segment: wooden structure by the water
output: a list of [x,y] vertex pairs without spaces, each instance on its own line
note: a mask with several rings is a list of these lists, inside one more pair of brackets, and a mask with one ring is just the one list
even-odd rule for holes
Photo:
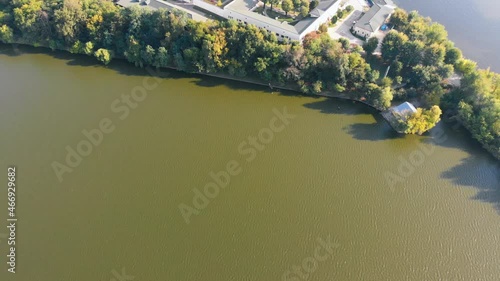
[[391,126],[393,129],[399,133],[406,133],[402,129],[401,123],[406,121],[408,117],[417,111],[415,107],[409,102],[405,102],[399,105],[390,108],[386,111],[380,113],[384,118]]

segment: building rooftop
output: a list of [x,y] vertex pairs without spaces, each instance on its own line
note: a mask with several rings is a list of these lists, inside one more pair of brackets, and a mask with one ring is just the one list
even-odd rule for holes
[[[138,0],[119,0],[115,2],[118,5],[124,7],[129,7],[138,6],[150,9],[158,8],[153,6],[155,5],[154,1],[152,1],[149,6],[142,3]],[[166,7],[161,7],[164,8]]]
[[200,21],[204,21],[207,19],[203,15],[198,12],[192,11],[194,10],[189,10],[185,8],[187,6],[182,6],[170,3],[166,1],[160,0],[150,0],[149,4],[146,5],[142,0],[117,0],[116,4],[120,6],[129,8],[135,6],[151,10],[164,9],[169,11],[176,10],[186,13],[187,17],[196,20]]
[[406,116],[405,117],[416,112],[417,112],[417,110],[412,104],[408,102],[405,102],[397,106],[391,108],[392,111],[402,116]]
[[247,17],[252,18],[268,25],[278,27],[284,30],[291,32],[296,32],[295,27],[291,25],[286,22],[281,22],[266,16],[257,13],[247,9],[245,4],[241,3],[244,0],[236,0],[231,3],[224,8],[233,12],[238,13]]
[[354,26],[359,28],[364,29],[370,32],[376,31],[385,21],[392,13],[394,10],[393,6],[386,5],[380,6],[376,4],[371,7],[369,11],[364,14]]
[[415,107],[409,102],[405,102],[397,106],[392,107],[388,110],[381,113],[384,118],[390,125],[393,129],[399,133],[405,133],[405,128],[404,124],[409,116],[417,111]]
[[321,16],[324,12],[328,10],[330,7],[331,6],[337,2],[338,1],[321,1],[316,8],[311,11],[310,14],[311,17],[317,17]]
[[297,34],[301,34],[308,27],[320,16],[339,0],[327,0],[321,1],[318,5],[314,10],[310,12],[310,16],[304,18],[298,22],[294,25],[291,25],[286,22],[282,22],[254,12],[250,10],[251,5],[249,5],[249,1],[251,2],[254,0],[236,0],[226,6],[225,8],[232,11],[257,20],[268,25],[280,28],[289,32]]
[[372,0],[374,3],[379,5],[380,6],[386,5],[388,3],[384,0]]
[[301,20],[294,26],[296,30],[299,35],[301,33],[319,17],[325,12],[332,6],[340,0],[325,0],[327,1],[323,1],[319,2],[318,6],[310,12],[310,16],[306,17]]

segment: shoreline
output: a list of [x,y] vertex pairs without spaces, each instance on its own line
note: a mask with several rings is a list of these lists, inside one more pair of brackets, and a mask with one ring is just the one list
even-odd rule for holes
[[325,91],[320,93],[312,94],[307,94],[302,92],[297,88],[293,88],[288,86],[282,85],[273,85],[269,83],[267,84],[264,82],[256,80],[258,79],[240,78],[225,74],[216,74],[197,72],[186,72],[178,69],[174,67],[167,68],[170,69],[185,73],[198,74],[198,75],[207,76],[223,79],[245,83],[267,87],[271,86],[273,88],[281,90],[290,91],[297,93],[303,96],[315,97],[313,96],[321,97],[334,98],[358,102],[376,110],[380,112],[384,111],[372,105],[363,101],[351,98],[346,95],[340,95],[334,94],[329,91]]
[[[335,94],[330,91],[325,91],[318,93],[308,94],[300,91],[299,87],[294,87],[287,85],[282,85],[267,83],[256,78],[247,77],[247,78],[238,77],[223,73],[188,72],[172,66],[160,68],[172,70],[182,73],[213,77],[225,80],[228,80],[262,86],[269,88],[270,87],[281,90],[294,92],[303,96],[335,98],[345,100],[357,102],[365,105],[382,113],[383,110],[361,100],[355,99],[345,94]],[[77,53],[73,53],[68,50],[60,49],[53,49],[48,46],[35,46],[27,43],[19,42],[12,43],[0,43],[1,45],[8,46],[14,46],[18,45],[38,49],[42,48],[48,51],[56,51],[63,52],[70,55],[76,55],[89,58],[94,60],[93,57],[83,54]],[[118,60],[125,62],[135,68],[145,68],[141,67],[135,66],[124,57],[120,56],[116,56],[112,58]],[[106,67],[107,66],[101,64],[96,61],[99,65]]]
[[[320,93],[309,94],[301,92],[299,89],[284,85],[271,85],[273,88],[286,91],[290,91],[303,96],[333,98],[357,102],[376,110],[380,113],[384,111],[366,102],[352,98],[346,95],[342,95],[334,94],[329,91],[324,91]],[[173,70],[181,73],[212,77],[220,79],[241,82],[260,86],[269,87],[270,82],[267,84],[263,81],[253,78],[244,78],[232,76],[228,74],[221,74],[197,72],[188,72],[172,66],[159,68]],[[37,49],[41,48],[46,50],[63,52],[70,55],[79,55],[91,58],[91,57],[84,54],[79,54],[71,53],[70,51],[61,49],[54,49],[47,46],[36,46],[25,43],[15,42],[16,43],[1,44],[7,46],[7,45],[14,46],[19,45]],[[496,159],[500,161],[500,157],[481,144],[483,143],[477,142],[485,151]],[[134,65],[123,57],[117,56],[113,58],[125,62],[135,68],[141,68]],[[470,134],[470,131],[463,123],[459,121],[460,125],[466,129]]]

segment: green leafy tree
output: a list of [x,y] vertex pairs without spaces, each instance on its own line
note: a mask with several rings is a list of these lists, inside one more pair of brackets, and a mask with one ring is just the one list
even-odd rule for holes
[[340,9],[338,10],[337,11],[336,16],[340,19],[342,19],[344,16],[344,10]]
[[414,67],[410,77],[409,75],[409,84],[414,87],[417,88],[422,88],[431,85],[435,84],[439,84],[441,80],[441,78],[437,72],[436,73],[436,68],[429,66],[417,65],[419,66]]
[[134,63],[135,66],[143,67],[143,63],[141,53],[141,47],[140,43],[136,40],[134,36],[132,36],[132,35],[128,37],[128,40],[126,44],[126,49],[124,53],[124,54],[126,58],[129,62]]
[[74,44],[79,38],[81,34],[81,27],[85,18],[85,15],[83,11],[81,6],[74,2],[66,1],[61,9],[54,11],[55,30],[58,35],[60,39],[64,40],[68,44]]
[[379,39],[376,37],[372,37],[369,39],[363,44],[363,48],[368,56],[372,55],[373,51],[374,52],[377,47],[379,43]]
[[12,43],[13,41],[14,36],[13,35],[13,31],[10,27],[6,25],[2,25],[1,27],[0,25],[0,41],[4,43]]
[[163,67],[167,67],[169,64],[169,58],[167,49],[164,47],[159,47],[156,53],[156,56],[153,65],[158,68]]
[[294,8],[295,11],[298,12],[300,11],[300,8],[302,4],[302,0],[292,0]]
[[441,76],[442,79],[446,79],[452,76],[454,72],[454,69],[453,65],[447,64],[443,65],[441,65],[437,67],[436,66],[436,71],[439,76]]
[[382,87],[391,87],[393,83],[393,80],[391,78],[387,77],[386,77],[381,80],[380,85]]
[[424,54],[425,45],[422,41],[416,40],[409,40],[411,41],[406,41],[403,45],[400,53],[398,59],[405,67],[412,67],[422,63],[423,58]]
[[408,40],[408,36],[400,32],[393,30],[391,30],[386,36],[383,41],[382,44],[382,54],[383,58],[387,61],[393,61],[399,56],[404,45]]
[[446,64],[450,64],[455,65],[458,61],[462,59],[462,53],[459,48],[453,47],[446,50],[445,61]]
[[309,13],[309,7],[307,6],[301,6],[300,10],[300,14],[302,17],[306,17]]
[[15,8],[13,10],[14,22],[16,26],[22,33],[24,38],[29,42],[35,43],[40,37],[41,30],[40,25],[41,21],[40,16],[42,13],[42,9],[43,1],[37,0],[27,0],[23,1],[17,1],[13,2]]
[[154,48],[152,46],[148,45],[147,45],[145,49],[141,52],[141,58],[144,64],[149,65],[153,65],[155,56],[156,56],[156,52]]
[[309,8],[309,1],[307,0],[302,0],[300,10],[300,14],[302,17],[306,17],[309,13],[310,9]]
[[269,61],[269,60],[265,58],[259,57],[255,63],[255,67],[258,72],[262,72],[267,69]]
[[292,0],[283,0],[281,4],[281,6],[283,10],[283,12],[284,10],[287,16],[289,11],[290,12],[293,8],[293,4]]
[[322,33],[327,33],[328,31],[328,25],[324,24],[321,24],[319,27],[319,31]]
[[443,25],[436,23],[432,23],[431,25],[427,26],[424,33],[428,44],[435,44],[433,43],[439,44],[444,42],[447,38],[448,34]]
[[377,108],[384,110],[390,107],[393,96],[392,90],[390,87],[386,87],[382,88],[375,84],[371,83],[370,83],[365,86],[364,92],[365,91],[367,97],[366,100],[371,104]]
[[[390,76],[393,77],[400,75],[403,68],[403,64],[400,61],[396,60],[391,63],[389,73]],[[402,79],[401,76],[400,78]]]
[[93,52],[94,46],[94,44],[90,41],[86,43],[83,49],[84,53],[87,55],[91,55],[95,52]]
[[314,82],[312,86],[312,92],[315,93],[321,93],[323,86],[323,85],[322,81],[318,80],[319,81]]
[[346,38],[341,37],[341,38],[338,39],[338,41],[341,45],[344,50],[348,50],[350,45],[350,41]]
[[83,43],[81,41],[77,40],[70,48],[70,52],[75,54],[79,54],[84,53],[84,49],[85,47]]
[[374,83],[379,79],[380,75],[380,72],[377,70],[370,70],[372,71],[368,71],[366,77],[368,82],[369,81],[370,83]]
[[397,8],[391,16],[390,21],[394,26],[397,30],[404,30],[406,26],[407,26],[409,22],[408,15],[404,10]]
[[426,47],[424,51],[423,64],[426,65],[430,66],[434,66],[438,65],[443,62],[445,57],[446,51],[444,46],[435,43],[427,47]]
[[2,11],[2,6],[0,3],[0,24],[12,24],[12,16],[9,10],[7,8],[6,11]]
[[421,108],[417,108],[417,112],[411,115],[406,121],[407,125],[407,129],[404,133],[411,134],[417,134],[421,135],[427,131],[432,128],[440,121],[440,117],[442,113],[440,107],[436,105],[431,107],[432,108],[428,110],[424,110]]
[[269,0],[271,10],[273,10],[273,6],[276,5],[280,4],[279,3],[279,0]]
[[476,70],[477,66],[477,63],[473,61],[466,59],[460,59],[456,64],[456,70],[463,74],[468,74],[472,73]]
[[98,49],[94,54],[95,57],[101,62],[106,65],[111,61],[111,56],[110,52],[106,49],[100,48],[102,49]]
[[315,9],[319,4],[319,1],[315,0],[313,0],[309,2],[309,10],[311,11]]

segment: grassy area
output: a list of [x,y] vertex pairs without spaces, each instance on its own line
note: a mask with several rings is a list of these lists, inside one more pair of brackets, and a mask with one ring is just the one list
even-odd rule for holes
[[378,82],[380,83],[384,77],[385,74],[389,65],[383,62],[380,57],[376,56],[368,56],[370,57],[366,57],[366,61],[370,64],[370,66],[373,70],[377,70],[380,74]]
[[293,20],[293,18],[289,16],[281,15],[283,14],[273,11],[275,10],[267,9],[266,11],[267,15],[271,18],[276,19],[280,21],[292,22]]
[[264,10],[263,6],[261,6],[257,7],[257,8],[253,10],[253,12],[263,15],[263,10]]
[[330,27],[331,27],[335,26],[338,22],[343,20],[353,13],[354,12],[354,8],[351,6],[349,6],[342,10],[338,10],[338,12],[333,16],[331,20]]

